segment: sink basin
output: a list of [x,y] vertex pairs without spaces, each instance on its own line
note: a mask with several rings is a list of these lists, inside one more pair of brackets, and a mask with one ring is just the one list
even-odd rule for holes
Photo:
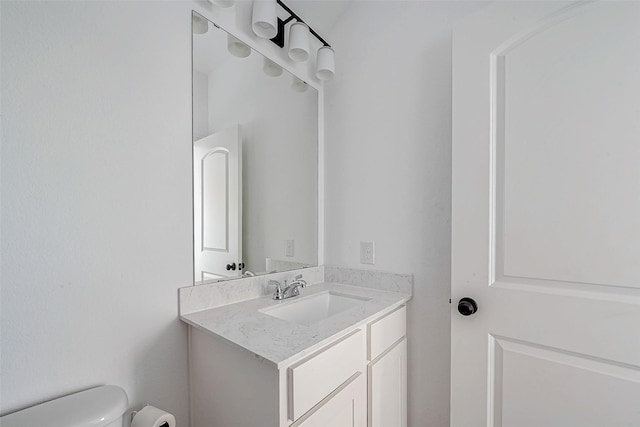
[[369,300],[369,298],[360,297],[329,291],[300,299],[287,303],[273,307],[267,308],[259,311],[265,314],[288,321],[308,326],[312,324],[320,321],[358,306]]

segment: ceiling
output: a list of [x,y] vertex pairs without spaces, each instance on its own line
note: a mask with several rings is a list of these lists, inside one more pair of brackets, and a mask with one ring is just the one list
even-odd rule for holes
[[328,43],[332,44],[331,32],[334,26],[352,5],[354,1],[318,0],[284,0],[282,1],[295,12],[311,27],[324,38]]

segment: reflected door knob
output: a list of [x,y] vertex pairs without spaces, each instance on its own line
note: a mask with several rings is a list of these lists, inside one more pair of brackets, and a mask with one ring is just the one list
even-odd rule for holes
[[227,271],[231,270],[235,271],[236,270],[236,266],[235,262],[231,264],[227,264],[226,267]]
[[471,298],[465,297],[459,300],[458,306],[458,310],[461,315],[465,316],[469,316],[477,312],[478,307],[476,302]]

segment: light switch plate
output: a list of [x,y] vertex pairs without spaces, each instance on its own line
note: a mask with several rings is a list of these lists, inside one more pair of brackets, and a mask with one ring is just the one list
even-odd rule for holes
[[285,255],[288,257],[294,257],[295,255],[295,240],[286,240],[286,244]]
[[360,263],[363,264],[371,264],[371,265],[375,264],[375,242],[360,242]]

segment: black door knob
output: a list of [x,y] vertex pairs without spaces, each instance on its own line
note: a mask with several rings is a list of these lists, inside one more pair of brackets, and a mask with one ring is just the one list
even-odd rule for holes
[[477,303],[473,299],[468,297],[465,297],[459,300],[458,306],[458,310],[461,315],[465,316],[469,316],[477,312]]
[[235,262],[231,264],[227,264],[226,267],[227,271],[231,270],[235,271],[236,270],[236,266]]
[[238,268],[241,270],[245,268],[245,264],[242,262],[238,264]]

